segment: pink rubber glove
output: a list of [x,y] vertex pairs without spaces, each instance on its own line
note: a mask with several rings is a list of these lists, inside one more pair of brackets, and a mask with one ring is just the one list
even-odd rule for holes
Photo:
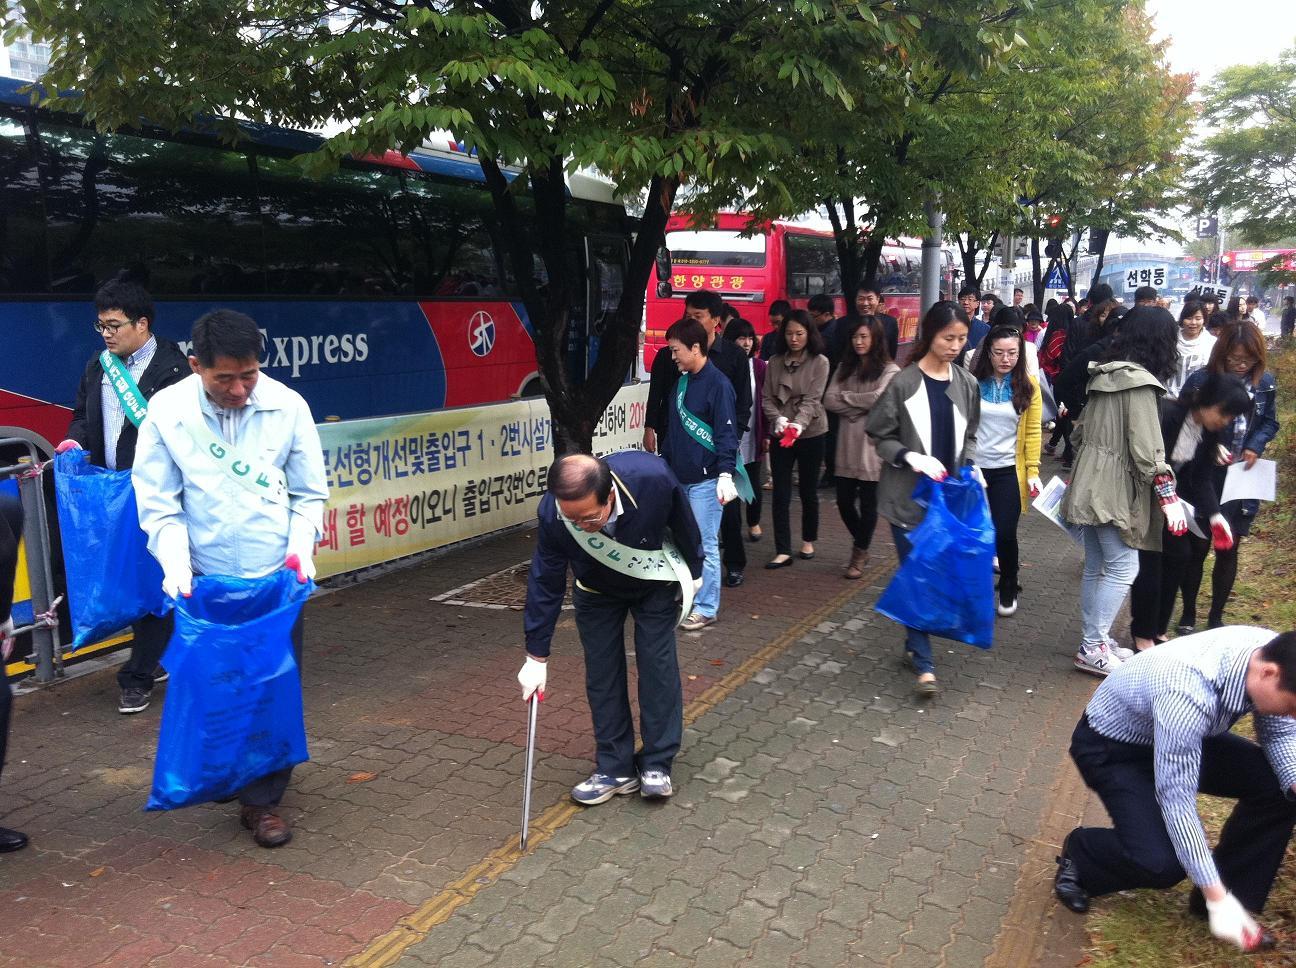
[[802,429],[796,423],[789,423],[787,427],[783,430],[779,443],[781,447],[789,448],[793,446],[799,437]]
[[304,565],[299,555],[294,553],[287,556],[284,563],[285,567],[295,572],[299,583],[304,584],[309,580],[314,577],[315,571],[313,563],[308,560]]
[[58,454],[62,454],[70,450],[75,450],[83,449],[79,443],[73,439],[65,439],[57,445],[55,452]]

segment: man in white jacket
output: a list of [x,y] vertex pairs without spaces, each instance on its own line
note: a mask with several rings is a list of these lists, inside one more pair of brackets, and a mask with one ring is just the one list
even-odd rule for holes
[[[308,406],[298,393],[260,372],[263,338],[252,318],[230,310],[216,310],[195,321],[189,362],[194,374],[154,395],[141,430],[132,472],[141,524],[164,573],[164,590],[173,597],[189,595],[194,574],[257,578],[290,564],[303,583],[314,576],[313,553],[328,493],[320,439]],[[241,820],[262,847],[280,846],[292,838],[277,810],[292,773],[290,768],[263,777],[240,791]],[[301,662],[302,618],[291,633],[297,661]]]

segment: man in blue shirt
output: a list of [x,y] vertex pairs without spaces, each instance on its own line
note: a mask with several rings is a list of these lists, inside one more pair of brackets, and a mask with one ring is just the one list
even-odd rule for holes
[[[264,341],[253,319],[232,310],[215,310],[194,322],[190,377],[156,394],[142,427],[132,477],[143,528],[164,575],[164,590],[173,597],[189,594],[195,573],[257,579],[287,565],[295,568],[302,583],[315,576],[313,554],[328,494],[320,439],[307,404],[298,393],[259,371]],[[240,792],[241,820],[262,847],[281,846],[292,837],[277,808],[290,780],[291,767],[256,780]],[[301,664],[303,613],[292,631],[294,653]]]
[[[736,469],[738,440],[735,417],[735,395],[729,380],[708,358],[708,333],[700,323],[686,317],[671,325],[666,334],[671,356],[681,375],[669,398],[669,415],[664,435],[659,440],[661,453],[686,491],[702,537],[705,559],[703,583],[690,614],[680,626],[686,631],[697,631],[715,623],[718,614],[721,569],[719,535],[724,506],[738,499],[733,477]],[[709,436],[710,446],[701,442]]]
[[[128,279],[106,283],[95,295],[97,318],[95,329],[102,335],[106,351],[116,357],[131,375],[145,399],[187,377],[191,369],[177,344],[153,333],[154,303],[144,287]],[[59,454],[71,449],[87,449],[91,463],[112,470],[130,470],[134,461],[138,429],[126,413],[97,354],[89,361],[82,378],[66,439],[57,446]],[[129,657],[116,674],[121,691],[117,710],[123,714],[136,714],[148,708],[155,681],[164,681],[165,673],[158,665],[171,635],[172,615],[145,615],[132,623],[133,640]]]
[[[1077,828],[1068,835],[1059,858],[1054,892],[1067,907],[1080,914],[1088,909],[1090,897],[1136,888],[1170,888],[1189,876],[1195,886],[1189,910],[1209,919],[1212,934],[1250,952],[1272,943],[1247,911],[1262,911],[1296,823],[1296,669],[1296,632],[1276,634],[1261,628],[1233,626],[1190,635],[1162,645],[1119,667],[1096,691],[1072,736],[1071,755],[1086,783],[1101,797],[1114,828]],[[1195,806],[1198,792],[1238,800],[1213,855]],[[1238,719],[1253,713],[1257,743],[1229,731]]]
[[[526,660],[518,675],[525,701],[535,694],[544,699],[552,635],[563,605],[569,566],[576,579],[572,594],[577,629],[585,656],[586,686],[596,740],[596,771],[571,791],[573,799],[586,806],[638,791],[647,799],[672,796],[671,768],[681,742],[683,698],[676,649],[677,593],[696,593],[702,574],[702,543],[685,491],[660,457],[630,450],[598,459],[579,453],[558,458],[548,475],[548,491],[539,504],[537,543],[530,567],[524,620]],[[634,620],[642,748],[636,756],[634,727],[629,703],[624,628],[627,616]],[[662,551],[673,541],[674,558]]]

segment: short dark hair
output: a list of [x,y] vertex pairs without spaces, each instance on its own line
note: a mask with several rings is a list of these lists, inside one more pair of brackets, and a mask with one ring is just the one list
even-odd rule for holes
[[805,350],[806,356],[824,355],[826,351],[824,339],[819,329],[811,320],[806,310],[793,310],[785,320],[782,332],[784,336],[783,350],[787,353],[786,330],[788,324],[795,323],[806,329],[807,333],[807,340]]
[[810,312],[819,313],[835,313],[835,305],[832,297],[822,293],[818,293],[810,297],[807,304],[807,308]]
[[600,503],[606,503],[610,494],[613,481],[611,472],[606,462],[583,453],[571,453],[559,457],[551,466],[547,481],[548,490],[559,500],[579,500],[592,494]]
[[739,314],[734,307],[722,299],[721,302],[721,318],[727,322],[733,319],[739,318]]
[[1263,659],[1276,664],[1280,671],[1280,685],[1283,690],[1290,693],[1296,693],[1296,632],[1288,631],[1278,635],[1261,647],[1260,654]]
[[883,298],[882,287],[875,282],[870,284],[862,284],[857,287],[855,291],[855,299],[862,292],[870,292],[879,297],[879,299]]
[[959,290],[957,298],[960,300],[966,296],[973,296],[979,301],[981,297],[979,289],[977,287],[970,285],[965,285]]
[[1013,295],[1021,293],[1024,297],[1024,290],[1020,288],[1014,288],[1013,293],[1015,294]]
[[1254,302],[1258,304],[1260,301],[1259,297],[1254,294],[1251,294],[1246,297],[1246,302],[1250,303]]
[[700,309],[704,310],[717,319],[724,317],[725,304],[722,298],[713,291],[703,289],[687,294],[685,301],[686,309]]
[[[727,324],[722,335],[723,339],[735,343],[739,338],[747,337],[757,340],[754,327],[751,322],[741,317],[737,317]],[[758,343],[753,343],[749,356],[754,355],[758,349]]]
[[708,348],[708,335],[704,325],[688,317],[683,317],[671,325],[667,330],[665,335],[667,341],[678,341],[686,347],[698,345],[705,354]]
[[769,308],[769,315],[784,318],[792,311],[792,305],[786,300],[779,299],[772,303]]
[[1158,292],[1156,288],[1151,286],[1141,286],[1136,289],[1134,295],[1134,299],[1136,303],[1141,301],[1156,300],[1158,297]]
[[132,320],[147,319],[151,328],[155,312],[153,299],[141,284],[127,279],[117,279],[106,283],[97,290],[94,299],[97,314],[117,309]]
[[1234,374],[1207,370],[1204,379],[1192,390],[1181,398],[1182,402],[1192,409],[1215,406],[1227,416],[1236,417],[1250,410],[1252,403],[1250,394],[1244,381]]
[[1205,308],[1204,303],[1198,300],[1189,298],[1185,301],[1181,309],[1179,317],[1180,324],[1186,319],[1196,314],[1201,314],[1205,323]]
[[192,344],[191,355],[197,358],[200,365],[207,367],[214,366],[217,358],[226,357],[236,360],[260,357],[263,350],[263,338],[254,320],[245,314],[230,309],[218,309],[205,314],[194,323],[191,334]]

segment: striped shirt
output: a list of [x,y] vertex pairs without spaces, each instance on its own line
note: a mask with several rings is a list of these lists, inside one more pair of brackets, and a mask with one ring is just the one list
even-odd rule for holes
[[[1240,717],[1255,710],[1246,690],[1247,664],[1256,650],[1275,637],[1276,632],[1256,627],[1230,626],[1199,633],[1164,644],[1124,664],[1101,684],[1085,710],[1091,727],[1107,739],[1153,747],[1156,797],[1179,862],[1196,886],[1221,883],[1196,806],[1203,740],[1227,732]],[[1296,779],[1296,718],[1254,715],[1257,737],[1283,789],[1292,797]]]
[[[107,371],[104,371],[101,381],[101,405],[103,416],[104,451],[106,467],[116,471],[116,450],[118,440],[127,418],[116,392],[112,386]],[[132,378],[137,382],[153,358],[157,348],[156,338],[150,335],[149,340],[136,352],[122,360]]]

